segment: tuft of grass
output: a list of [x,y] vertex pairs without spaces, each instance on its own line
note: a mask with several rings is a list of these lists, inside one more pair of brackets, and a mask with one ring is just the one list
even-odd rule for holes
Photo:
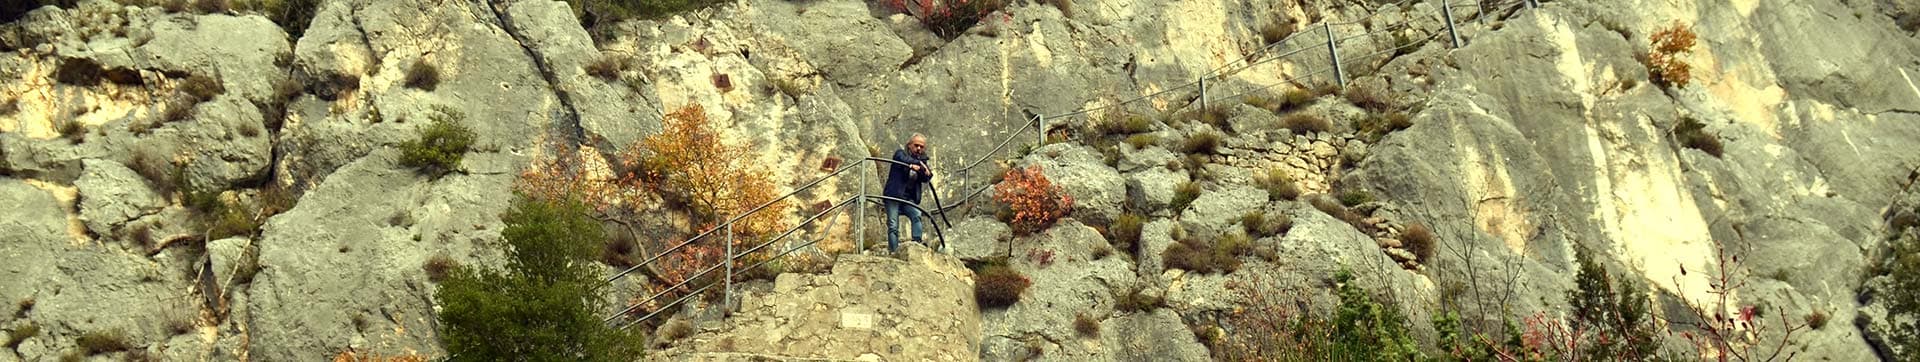
[[1122,292],[1115,296],[1115,307],[1118,312],[1135,312],[1148,311],[1164,306],[1164,299],[1148,295],[1143,293],[1143,288],[1133,288]]
[[1142,150],[1153,145],[1157,144],[1159,140],[1159,136],[1149,133],[1144,133],[1142,134],[1135,134],[1127,137],[1125,142],[1137,150]]
[[84,124],[76,119],[71,118],[67,118],[62,120],[55,120],[57,131],[61,136],[73,144],[77,144],[83,142],[87,134],[87,129]]
[[1356,106],[1374,113],[1385,113],[1399,109],[1399,100],[1387,91],[1360,83],[1348,86],[1342,94],[1348,102]]
[[1197,182],[1189,181],[1181,184],[1176,187],[1174,196],[1169,205],[1170,208],[1177,211],[1183,210],[1197,199],[1202,190],[1200,186]]
[[1115,245],[1136,255],[1145,218],[1139,214],[1131,213],[1125,213],[1116,218],[1109,226],[1108,230],[1111,235]]
[[1279,22],[1270,22],[1260,27],[1260,35],[1264,45],[1269,45],[1280,42],[1294,33],[1294,30],[1289,28],[1288,26]]
[[421,172],[436,178],[447,173],[458,169],[460,162],[477,137],[476,133],[466,126],[460,123],[464,116],[450,109],[442,109],[430,117],[433,122],[420,131],[419,138],[401,143],[402,156],[400,160],[402,165],[415,168]]
[[226,90],[219,80],[203,75],[193,75],[186,78],[177,86],[179,90],[189,97],[188,104],[192,104],[211,100],[217,96],[225,93]]
[[1282,111],[1298,109],[1309,105],[1316,100],[1319,96],[1312,91],[1305,89],[1294,89],[1283,93],[1279,107],[1276,111]]
[[1675,127],[1674,134],[1683,147],[1690,148],[1702,151],[1716,158],[1723,157],[1724,145],[1719,138],[1705,131],[1705,125],[1693,117],[1683,117]]
[[621,77],[621,73],[631,68],[631,64],[633,57],[621,54],[604,54],[593,61],[583,65],[583,70],[588,74],[601,79],[611,81],[618,81]]
[[1241,221],[1244,230],[1250,237],[1259,238],[1280,235],[1290,230],[1292,226],[1292,220],[1287,215],[1281,214],[1269,216],[1262,210],[1255,210],[1243,215]]
[[1281,127],[1291,130],[1293,134],[1302,135],[1330,131],[1333,127],[1331,122],[1320,116],[1302,112],[1289,114],[1281,119]]
[[659,334],[662,339],[671,341],[678,340],[691,336],[695,331],[692,323],[683,319],[675,319],[663,325],[660,330]]
[[1417,223],[1411,223],[1404,228],[1399,236],[1404,248],[1415,255],[1418,260],[1424,261],[1430,261],[1437,249],[1436,237],[1432,230],[1423,224]]
[[424,262],[422,266],[422,270],[431,282],[439,283],[447,279],[453,272],[459,268],[458,263],[450,257],[444,254],[436,254]]
[[408,68],[406,71],[403,84],[407,87],[428,91],[434,91],[440,81],[441,76],[439,68],[423,59],[416,59]]
[[1316,197],[1309,201],[1311,206],[1324,213],[1351,224],[1358,224],[1361,218],[1339,202],[1327,197]]
[[1339,198],[1340,203],[1347,207],[1353,207],[1370,202],[1374,201],[1373,197],[1369,192],[1362,190],[1351,190],[1340,193]]
[[172,335],[182,335],[191,332],[195,326],[195,321],[190,317],[182,314],[170,317],[165,322],[166,330]]
[[1089,315],[1084,313],[1081,313],[1076,316],[1074,323],[1074,329],[1080,336],[1090,338],[1097,338],[1100,334],[1100,326],[1099,322]]
[[7,338],[3,346],[9,349],[16,348],[19,344],[28,339],[38,335],[40,329],[37,324],[29,323],[16,328],[8,332]]
[[1823,311],[1816,310],[1804,317],[1806,325],[1810,328],[1817,330],[1822,329],[1826,326],[1829,320],[1829,316]]
[[976,282],[975,295],[979,308],[985,309],[992,308],[1004,308],[1018,302],[1024,292],[1031,284],[1029,279],[1010,268],[1004,265],[987,265],[976,274]]
[[232,8],[228,0],[195,0],[194,5],[195,10],[200,12],[210,14],[223,14],[229,12]]
[[1162,254],[1164,268],[1185,270],[1195,273],[1212,273],[1217,272],[1230,273],[1238,269],[1241,264],[1239,257],[1251,254],[1253,250],[1250,239],[1246,235],[1236,233],[1227,235],[1214,243],[1208,243],[1193,239],[1183,239],[1167,247]]
[[1137,134],[1147,132],[1152,129],[1152,121],[1145,116],[1135,115],[1128,115],[1123,118],[1117,117],[1108,118],[1098,123],[1097,127],[1100,132],[1106,135],[1120,135]]
[[637,244],[631,233],[624,232],[610,233],[601,251],[601,261],[611,266],[622,268],[630,267],[636,264],[633,255]]
[[1281,106],[1282,102],[1281,100],[1261,95],[1251,95],[1244,98],[1242,101],[1246,105],[1270,111],[1276,110]]
[[1207,131],[1194,134],[1186,139],[1182,145],[1182,151],[1189,154],[1217,154],[1221,145],[1222,137],[1219,133],[1211,131]]
[[124,333],[117,330],[111,331],[100,331],[88,332],[76,339],[77,346],[88,355],[96,355],[105,353],[125,351],[133,348]]
[[1257,178],[1257,182],[1260,187],[1268,192],[1270,201],[1293,200],[1297,200],[1301,193],[1296,182],[1284,169],[1275,168],[1269,170],[1266,175]]
[[16,303],[16,310],[13,315],[17,319],[23,319],[28,315],[37,303],[35,298],[31,297],[27,297]]

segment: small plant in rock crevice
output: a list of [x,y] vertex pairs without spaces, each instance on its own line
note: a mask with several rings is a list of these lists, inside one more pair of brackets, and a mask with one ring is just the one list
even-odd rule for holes
[[1692,82],[1691,65],[1681,58],[1690,53],[1697,42],[1696,35],[1690,27],[1676,20],[1669,26],[1655,31],[1649,38],[1651,51],[1646,59],[1652,81],[1658,84],[1674,88],[1684,88]]
[[978,305],[980,309],[1005,308],[1019,301],[1025,290],[1031,285],[1031,281],[1025,276],[1003,264],[990,264],[981,268],[976,274],[975,294]]
[[438,67],[423,59],[417,59],[406,69],[403,84],[407,87],[431,92],[435,90],[441,81],[441,72]]
[[1693,117],[1682,117],[1674,127],[1673,133],[1677,140],[1684,147],[1699,150],[1717,158],[1723,157],[1724,145],[1718,137],[1706,131],[1703,123]]
[[463,124],[464,116],[456,111],[448,109],[440,109],[431,116],[432,122],[421,130],[417,139],[404,142],[399,146],[402,152],[400,163],[405,166],[414,168],[425,174],[436,178],[447,173],[457,170],[464,155],[475,142],[477,134]]

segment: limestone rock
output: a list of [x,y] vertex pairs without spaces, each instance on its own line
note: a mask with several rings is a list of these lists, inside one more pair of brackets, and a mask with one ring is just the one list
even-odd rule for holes
[[1011,227],[990,217],[972,217],[958,223],[951,230],[947,230],[947,239],[950,244],[949,248],[953,255],[963,260],[982,260],[1004,255],[1008,252],[1007,244],[1012,238]]
[[122,224],[158,210],[166,206],[164,200],[147,185],[145,179],[119,163],[105,160],[84,159],[85,171],[75,183],[81,198],[79,205],[81,218],[91,232],[102,235],[111,234]]
[[1181,320],[1179,315],[1168,309],[1159,309],[1148,313],[1138,313],[1117,316],[1102,322],[1102,344],[1106,346],[1109,357],[1114,360],[1131,361],[1149,360],[1162,361],[1211,361],[1206,347],[1194,339],[1194,335]]
[[1136,210],[1165,210],[1174,199],[1177,188],[1182,184],[1190,180],[1184,171],[1174,171],[1159,166],[1128,174],[1126,187],[1129,201]]
[[1106,166],[1100,155],[1090,148],[1064,143],[1037,148],[1025,164],[1041,166],[1042,171],[1053,184],[1060,187],[1073,198],[1074,206],[1073,216],[1096,223],[1103,224],[1109,222],[1119,215],[1127,196],[1126,182],[1117,171]]
[[1242,184],[1238,184],[1227,188],[1203,192],[1182,215],[1181,221],[1186,224],[1191,232],[1200,232],[1204,235],[1216,235],[1227,232],[1229,226],[1239,221],[1241,217],[1250,212],[1261,209],[1267,203],[1269,198],[1266,191]]

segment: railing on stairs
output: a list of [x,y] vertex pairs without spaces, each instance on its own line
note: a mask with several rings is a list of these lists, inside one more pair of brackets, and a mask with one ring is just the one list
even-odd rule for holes
[[[1196,104],[1204,108],[1215,102],[1238,98],[1285,84],[1312,83],[1317,76],[1331,71],[1333,84],[1344,87],[1347,82],[1344,65],[1420,46],[1445,34],[1452,49],[1464,46],[1459,37],[1453,12],[1457,9],[1475,9],[1474,20],[1483,21],[1494,11],[1503,11],[1510,17],[1522,10],[1538,7],[1536,0],[1476,0],[1470,5],[1452,5],[1453,0],[1439,0],[1441,14],[1446,24],[1445,33],[1435,29],[1427,38],[1355,57],[1341,57],[1340,44],[1353,40],[1411,27],[1413,23],[1407,22],[1345,37],[1336,37],[1334,26],[1362,24],[1371,19],[1373,14],[1356,21],[1321,24],[1322,30],[1297,32],[1263,47],[1250,56],[1229,62],[1203,74],[1194,81],[1123,101],[1051,115],[1031,115],[992,150],[961,167],[944,173],[959,176],[955,179],[963,193],[950,203],[942,203],[937,188],[927,185],[934,198],[934,208],[929,210],[914,202],[875,194],[870,185],[874,176],[861,176],[859,192],[803,219],[800,223],[771,239],[743,251],[734,250],[733,226],[740,221],[825,182],[867,167],[902,163],[887,158],[866,157],[798,187],[786,194],[729,218],[715,227],[695,235],[605,279],[604,283],[614,283],[718,232],[725,238],[726,256],[723,260],[602,319],[623,329],[658,316],[717,286],[722,287],[722,306],[731,308],[734,280],[741,272],[749,271],[816,244],[825,238],[807,241],[785,249],[767,259],[739,268],[734,267],[743,257],[758,252],[782,241],[830,214],[861,201],[874,204],[890,201],[900,202],[921,211],[930,221],[943,250],[946,244],[941,224],[952,227],[947,215],[992,188],[992,184],[970,187],[972,170],[997,157],[1028,130],[1036,132],[1034,148],[1045,144],[1050,120],[1089,115],[1105,110],[1137,103],[1176,92],[1197,89],[1199,93],[1169,110],[1177,111]],[[1329,67],[1295,74],[1280,81],[1222,97],[1209,97],[1208,82],[1218,83],[1226,77],[1262,64],[1319,49],[1328,51]],[[1297,37],[1315,33],[1323,34],[1326,42],[1279,52],[1275,49]],[[866,207],[857,206],[854,232],[859,250],[867,251],[865,232]],[[642,308],[659,301],[676,290],[685,291],[684,295],[660,305],[645,314],[619,321],[621,317],[636,314]],[[722,273],[720,280],[693,288],[688,286],[717,271]],[[1387,6],[1403,6],[1417,0],[1404,0]]]

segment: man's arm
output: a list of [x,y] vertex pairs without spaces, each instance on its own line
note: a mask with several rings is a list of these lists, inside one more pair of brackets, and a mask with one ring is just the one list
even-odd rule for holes
[[911,156],[906,150],[897,150],[893,155],[892,160],[900,164],[904,164],[909,169],[917,173],[926,173],[924,168],[920,165],[920,161]]

